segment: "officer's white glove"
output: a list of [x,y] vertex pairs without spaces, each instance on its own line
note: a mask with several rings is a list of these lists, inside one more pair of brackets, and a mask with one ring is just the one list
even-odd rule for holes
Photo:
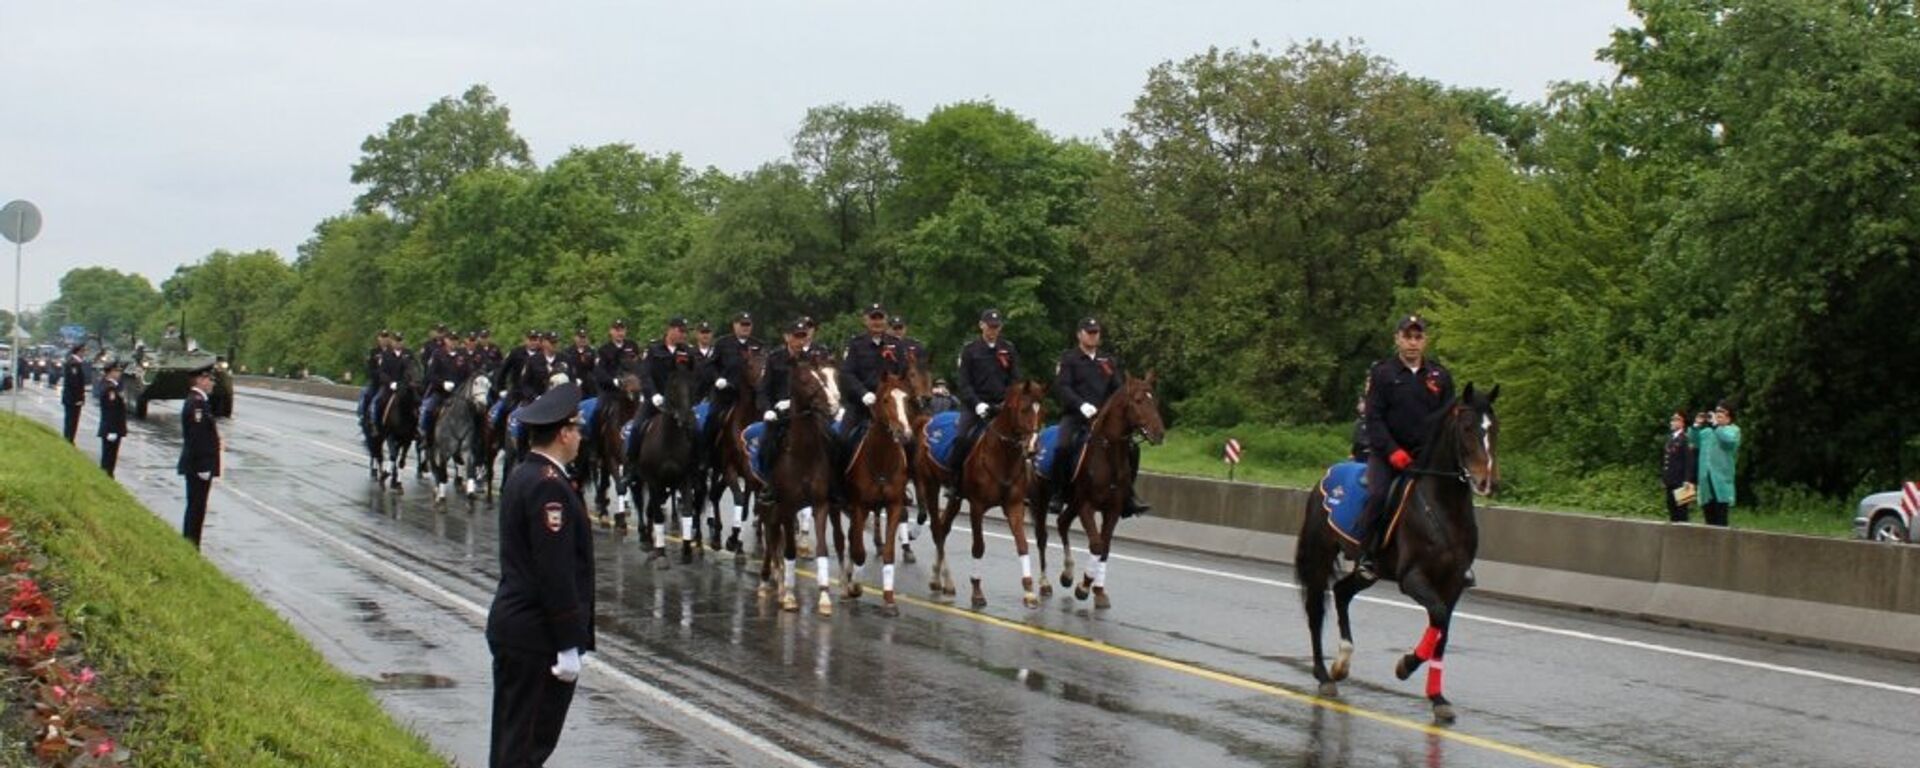
[[779,411],[785,411],[790,409],[790,400],[784,399],[775,403],[774,408]]
[[389,391],[396,391],[398,383],[394,382],[389,384]]
[[769,410],[763,414],[763,421],[771,422],[777,419],[777,415],[775,411]]
[[570,648],[558,653],[556,663],[551,669],[552,674],[562,682],[573,683],[578,680],[581,669],[581,657],[577,648]]
[[721,390],[727,389],[729,385],[728,381],[724,377],[716,379],[715,384],[715,388]]
[[1091,403],[1083,403],[1079,409],[1083,417],[1090,419],[1095,415],[1097,409]]
[[447,381],[442,383],[443,391],[449,392],[453,391],[454,387],[455,387],[454,383],[450,381]]
[[988,404],[984,403],[976,404],[975,410],[976,416],[983,418],[987,415],[989,408]]
[[119,439],[119,435],[110,433],[104,436],[107,442],[115,442]]
[[664,406],[664,396],[656,394],[650,397],[650,401],[654,408],[659,408]]
[[835,411],[832,416],[833,420],[837,422],[842,420],[846,409],[842,408]]
[[197,477],[203,481],[210,481],[212,474],[209,470],[208,472],[200,472],[196,473]]
[[877,396],[873,392],[868,392],[862,396],[861,400],[864,405],[870,406],[874,405],[877,400]]

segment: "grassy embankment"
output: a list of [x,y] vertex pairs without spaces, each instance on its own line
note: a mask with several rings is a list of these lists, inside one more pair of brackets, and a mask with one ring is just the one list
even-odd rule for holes
[[[1223,443],[1229,435],[1242,442],[1243,459],[1234,476],[1237,481],[1305,488],[1318,481],[1328,462],[1348,454],[1352,425],[1348,424],[1289,427],[1244,426],[1231,429],[1176,428],[1169,431],[1164,446],[1143,448],[1142,464],[1145,471],[1221,479],[1227,478],[1221,457]],[[1507,506],[1609,516],[1665,520],[1666,514],[1658,478],[1659,445],[1650,448],[1648,466],[1636,469],[1610,468],[1581,474],[1514,451],[1502,452],[1502,489],[1492,503]],[[1732,525],[1742,528],[1841,537],[1850,535],[1855,498],[1833,499],[1802,490],[1762,487],[1754,498],[1742,498],[1732,513]]]
[[284,621],[201,557],[171,526],[150,512],[50,429],[17,417],[0,414],[0,514],[13,519],[16,530],[44,553],[60,609],[91,663],[101,669],[115,705],[129,711],[131,719],[115,738],[133,751],[137,764],[153,766],[445,766],[423,741],[388,718],[365,688],[330,665]]

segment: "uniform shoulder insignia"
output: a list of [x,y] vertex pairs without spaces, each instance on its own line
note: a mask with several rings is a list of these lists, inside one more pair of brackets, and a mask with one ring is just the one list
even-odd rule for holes
[[551,466],[546,466],[542,468],[542,479],[547,480],[558,479],[558,472]]
[[550,533],[558,533],[564,526],[565,519],[564,504],[557,502],[548,502],[543,506],[544,520],[546,526]]

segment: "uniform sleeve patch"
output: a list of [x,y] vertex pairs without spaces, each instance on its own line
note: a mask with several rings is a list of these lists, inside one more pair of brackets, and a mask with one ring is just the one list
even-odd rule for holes
[[550,532],[557,533],[562,529],[565,520],[564,505],[559,502],[548,502],[543,506],[545,524]]

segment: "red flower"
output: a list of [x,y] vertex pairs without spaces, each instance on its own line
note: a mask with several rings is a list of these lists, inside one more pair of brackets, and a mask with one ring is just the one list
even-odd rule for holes
[[97,675],[94,669],[90,667],[84,667],[80,673],[78,678],[80,685],[91,685],[97,679]]
[[50,632],[44,638],[42,642],[42,650],[49,653],[56,651],[59,646],[61,638],[57,632]]
[[94,747],[91,754],[95,757],[100,758],[104,758],[112,754],[115,750],[115,745],[111,738],[104,739]]

